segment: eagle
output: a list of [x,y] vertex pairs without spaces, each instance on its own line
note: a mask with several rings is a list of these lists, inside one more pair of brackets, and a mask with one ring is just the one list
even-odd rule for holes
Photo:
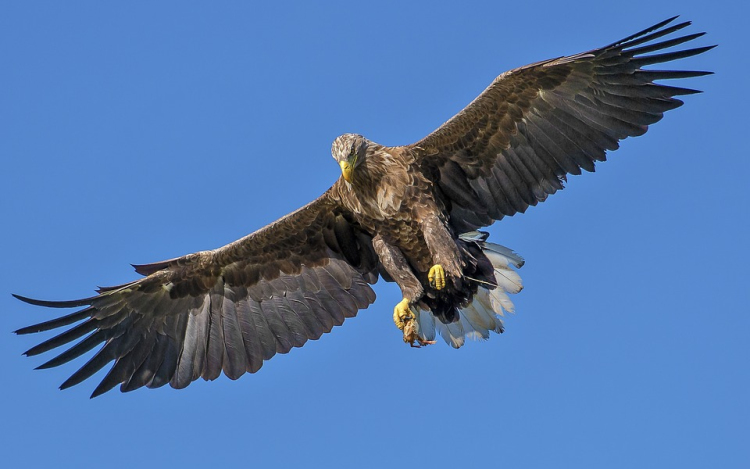
[[480,229],[538,204],[562,188],[567,176],[589,172],[627,137],[642,135],[667,112],[684,104],[674,97],[699,91],[656,82],[702,76],[712,72],[647,69],[643,67],[701,54],[715,46],[669,49],[696,39],[705,33],[673,34],[690,25],[673,17],[607,46],[514,69],[498,76],[473,102],[422,140],[406,146],[383,146],[351,132],[334,139],[331,152],[342,174],[318,199],[247,236],[218,249],[133,267],[143,278],[121,285],[99,288],[94,296],[70,301],[47,301],[13,295],[25,303],[54,308],[77,308],[74,312],[15,331],[21,335],[69,327],[24,353],[33,356],[75,343],[37,368],[57,367],[98,347],[98,351],[61,385],[61,390],[80,383],[111,363],[91,398],[120,386],[121,391],[164,386],[184,388],[197,379],[214,380],[223,373],[230,379],[258,371],[266,360],[320,337],[376,301],[372,286],[380,279],[398,284],[403,299],[394,306],[393,319],[406,343],[418,347],[434,343],[437,335],[457,349],[468,339],[488,339],[490,332],[503,333],[502,314],[514,311],[509,295],[521,291],[522,283],[517,271],[525,261],[510,249],[488,241],[488,234]]

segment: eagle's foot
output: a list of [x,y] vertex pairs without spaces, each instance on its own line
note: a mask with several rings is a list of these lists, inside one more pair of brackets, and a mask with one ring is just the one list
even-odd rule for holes
[[407,323],[411,322],[415,319],[410,307],[410,303],[408,299],[405,298],[394,307],[393,319],[395,323],[399,330],[404,330]]
[[428,279],[431,286],[437,290],[441,290],[445,287],[446,283],[445,276],[445,272],[443,268],[440,264],[436,264],[431,267],[428,274]]

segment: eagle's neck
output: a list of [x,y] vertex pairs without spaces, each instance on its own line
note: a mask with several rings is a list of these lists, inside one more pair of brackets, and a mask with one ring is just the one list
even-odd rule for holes
[[372,143],[367,147],[366,156],[363,160],[361,165],[357,168],[356,173],[360,177],[363,187],[368,187],[380,183],[383,179],[387,179],[400,172],[406,168],[402,161],[392,153],[395,149]]
[[348,202],[354,212],[363,214],[374,220],[390,218],[402,210],[405,196],[409,187],[413,185],[412,176],[409,171],[409,156],[399,147],[387,147],[371,143],[367,150],[366,158],[355,169],[353,182],[347,185],[348,193]]

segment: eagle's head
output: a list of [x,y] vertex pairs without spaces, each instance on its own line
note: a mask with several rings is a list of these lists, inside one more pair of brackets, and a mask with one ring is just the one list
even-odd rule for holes
[[350,184],[353,182],[355,169],[364,162],[368,148],[371,142],[361,135],[353,134],[345,134],[336,138],[333,142],[331,152],[333,157],[339,165],[341,169],[343,178]]

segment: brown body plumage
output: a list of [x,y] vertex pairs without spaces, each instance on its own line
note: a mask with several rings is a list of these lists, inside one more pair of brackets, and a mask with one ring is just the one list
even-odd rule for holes
[[51,307],[83,307],[80,311],[16,331],[31,333],[77,324],[25,353],[35,355],[81,339],[70,348],[40,367],[58,366],[98,346],[100,350],[61,386],[68,387],[81,382],[109,363],[115,363],[94,392],[96,396],[120,384],[123,391],[165,385],[182,388],[199,377],[214,379],[223,372],[230,378],[257,371],[265,360],[315,339],[375,301],[371,285],[381,276],[398,284],[405,299],[396,307],[396,322],[404,331],[406,340],[429,344],[437,332],[456,348],[468,337],[488,337],[489,331],[502,332],[502,323],[496,314],[513,308],[506,294],[520,291],[520,280],[511,267],[519,268],[523,261],[506,248],[486,242],[486,234],[473,231],[534,205],[562,188],[566,175],[589,171],[626,137],[641,135],[667,111],[683,104],[673,96],[695,93],[688,89],[653,83],[657,80],[697,77],[708,72],[645,70],[641,67],[703,53],[711,47],[654,53],[700,37],[701,33],[656,41],[690,24],[669,25],[673,18],[608,46],[580,54],[532,64],[500,75],[476,100],[434,132],[412,146],[386,147],[349,133],[335,140],[331,153],[342,168],[342,177],[321,197],[293,213],[225,247],[135,268],[146,277],[124,285],[101,289],[96,296],[79,300],[54,302],[18,297],[29,303]]

